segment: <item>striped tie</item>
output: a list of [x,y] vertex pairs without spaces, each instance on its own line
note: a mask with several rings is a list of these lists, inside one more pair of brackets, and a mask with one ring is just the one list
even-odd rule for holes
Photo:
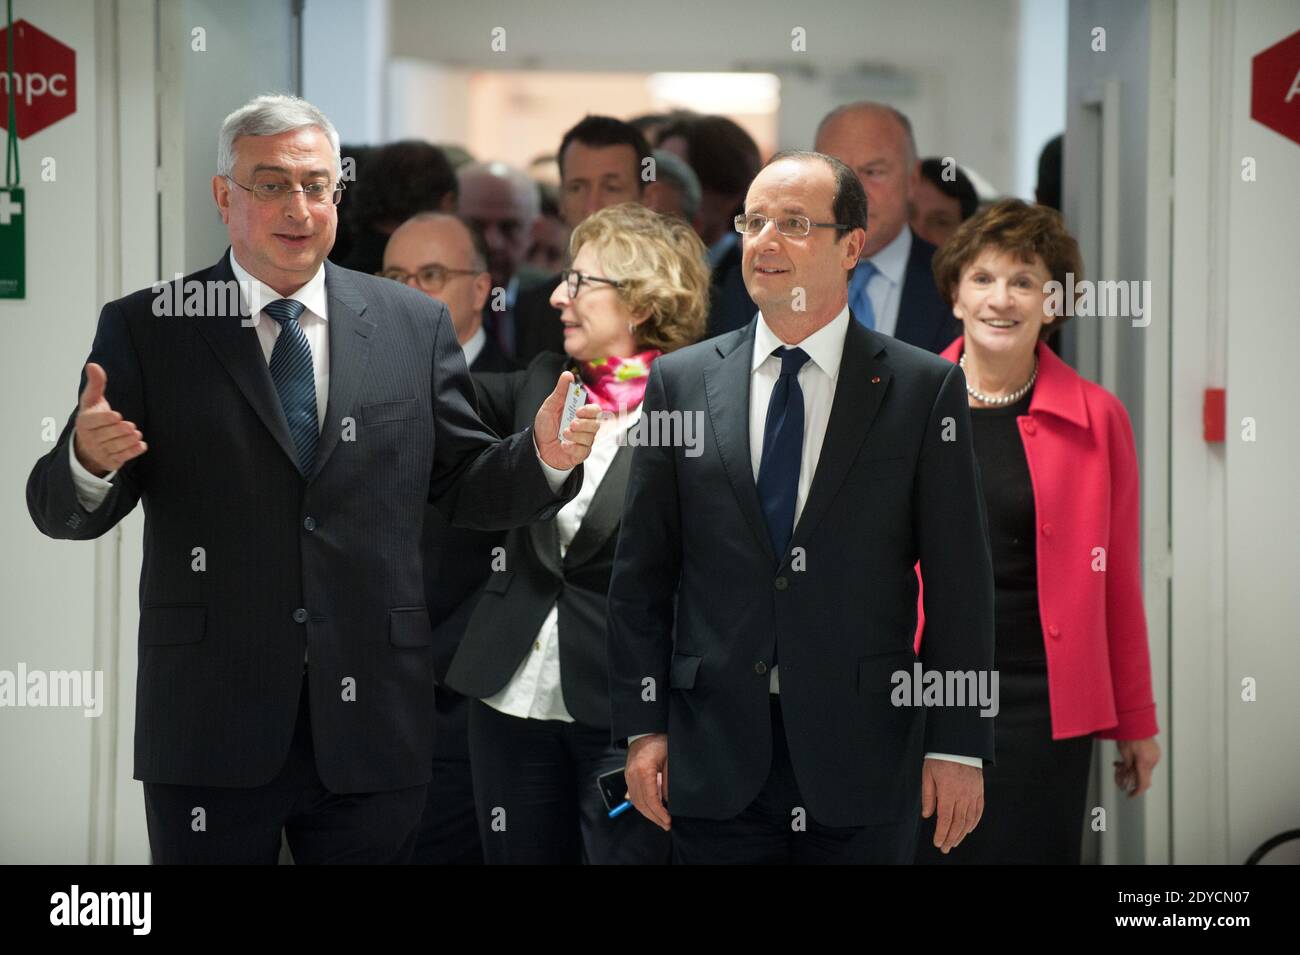
[[313,364],[310,346],[298,320],[305,308],[303,303],[290,299],[280,299],[267,304],[263,310],[282,326],[271,355],[269,367],[299,459],[299,468],[304,477],[309,477],[313,471],[319,434]]

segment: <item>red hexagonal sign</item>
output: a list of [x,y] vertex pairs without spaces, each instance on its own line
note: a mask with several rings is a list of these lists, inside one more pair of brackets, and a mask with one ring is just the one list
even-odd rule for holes
[[1251,118],[1300,144],[1300,30],[1252,57]]
[[8,73],[7,52],[7,28],[0,28],[0,128],[8,128],[9,97],[14,96],[16,126],[19,138],[25,139],[76,112],[76,63],[74,50],[28,22],[20,19],[14,22],[13,74]]

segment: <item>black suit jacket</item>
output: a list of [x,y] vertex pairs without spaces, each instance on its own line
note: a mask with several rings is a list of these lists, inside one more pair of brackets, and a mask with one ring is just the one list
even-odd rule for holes
[[526,367],[537,355],[545,353],[565,356],[563,328],[560,319],[560,312],[550,304],[550,298],[561,279],[558,273],[535,285],[518,290],[513,313],[515,330],[515,360]]
[[[534,639],[552,606],[558,605],[559,643],[562,692],[568,713],[580,723],[601,728],[609,727],[609,704],[605,642],[606,601],[632,448],[618,448],[566,553],[561,558],[555,519],[511,531],[507,537],[505,570],[495,570],[487,579],[447,678],[453,688],[466,695],[484,699],[502,690],[532,648]],[[504,376],[476,376],[484,419],[506,429],[535,409],[552,389],[567,360],[563,355],[539,354],[526,371]]]
[[970,708],[925,709],[891,706],[892,673],[913,668],[917,594],[914,566],[919,558],[925,577],[926,630],[920,658],[927,670],[991,669],[993,658],[993,575],[961,369],[947,361],[864,328],[850,317],[832,410],[809,496],[793,535],[791,555],[773,555],[751,467],[749,432],[750,361],[756,324],[662,357],[652,367],[643,414],[666,410],[698,414],[705,424],[702,453],[688,458],[681,447],[636,447],[609,596],[608,652],[614,740],[642,733],[668,733],[671,813],[719,820],[734,817],[755,798],[768,776],[771,754],[768,668],[779,646],[781,703],[794,770],[809,813],[826,826],[885,824],[919,813],[921,763],[926,751],[992,758],[992,722]]
[[932,259],[937,248],[913,233],[911,250],[907,262],[894,338],[937,354],[941,352],[956,338],[962,334],[961,324],[952,313],[951,307],[944,302],[937,289],[932,270]]
[[[435,697],[436,711],[433,745],[435,759],[468,760],[466,713],[465,699],[445,685],[444,680],[473,608],[479,589],[491,570],[493,549],[504,544],[505,532],[473,530],[450,525],[435,506],[426,507],[422,544],[426,603],[433,629],[434,673],[439,684]],[[469,367],[470,373],[503,373],[517,368],[489,336]]]
[[[338,793],[381,791],[422,784],[429,779],[434,698],[433,647],[420,545],[426,501],[455,524],[491,531],[553,515],[580,487],[580,467],[556,496],[545,481],[529,430],[501,441],[480,423],[471,382],[445,306],[408,287],[326,264],[331,387],[314,472],[304,478],[255,329],[234,316],[154,317],[150,289],[105,305],[89,358],[107,370],[107,399],[144,434],[149,451],[121,469],[107,498],[90,513],[76,499],[68,457],[75,410],[53,451],[37,462],[28,481],[28,509],[41,532],[55,538],[90,539],[106,533],[141,501],[145,509],[135,746],[135,778],[156,783],[236,787],[265,785],[280,770],[290,749],[307,651],[316,769],[327,788]],[[216,265],[184,281],[234,283],[226,256]],[[202,547],[205,564],[197,571],[195,549]]]

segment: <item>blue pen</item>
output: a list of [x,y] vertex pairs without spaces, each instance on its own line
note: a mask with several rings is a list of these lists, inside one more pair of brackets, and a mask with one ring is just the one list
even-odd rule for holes
[[613,809],[608,812],[608,817],[613,818],[621,814],[633,805],[630,800],[625,800]]

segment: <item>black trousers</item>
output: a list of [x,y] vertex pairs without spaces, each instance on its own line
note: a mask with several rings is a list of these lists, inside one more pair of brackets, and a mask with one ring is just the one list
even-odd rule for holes
[[1000,666],[999,711],[995,719],[996,765],[984,767],[985,810],[978,825],[961,844],[945,855],[933,847],[934,817],[924,822],[915,860],[917,864],[956,865],[974,864],[1079,865],[1087,816],[1087,789],[1094,743],[1092,735],[1053,741],[1045,661]]
[[432,761],[432,774],[412,861],[414,865],[480,865],[484,862],[476,815],[467,736],[467,712],[472,701],[440,685],[437,689],[434,725],[435,746]]
[[475,699],[469,712],[469,739],[474,790],[484,856],[488,864],[668,864],[672,852],[669,835],[631,808],[610,820],[595,780],[603,773],[624,768],[627,753],[612,746],[608,729],[551,720],[524,719],[506,715]]
[[155,864],[276,864],[283,832],[296,864],[346,863],[352,864],[409,862],[427,792],[425,784],[387,792],[336,795],[325,788],[316,771],[309,715],[307,678],[304,674],[293,740],[284,766],[268,785],[250,788],[209,787],[144,783],[145,808],[152,856]]
[[921,808],[902,822],[892,824],[845,828],[823,826],[808,813],[796,781],[786,739],[778,694],[771,694],[772,760],[767,780],[755,800],[736,817],[724,821],[672,815],[673,864],[911,864]]

